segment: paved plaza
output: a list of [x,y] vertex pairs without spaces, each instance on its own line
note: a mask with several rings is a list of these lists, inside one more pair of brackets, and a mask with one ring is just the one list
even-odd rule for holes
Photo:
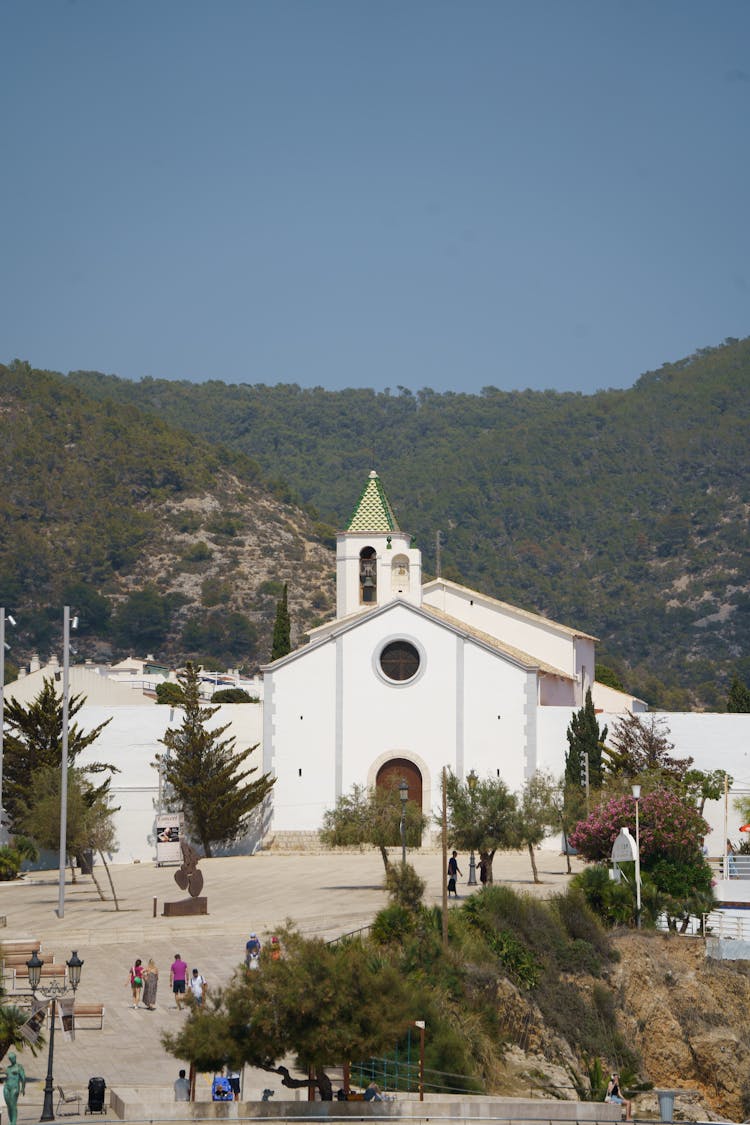
[[[152,1087],[155,1102],[167,1096],[180,1064],[165,1052],[159,1040],[164,1030],[177,1028],[185,1016],[176,1010],[169,987],[169,967],[176,951],[213,986],[225,984],[243,958],[245,941],[253,929],[265,940],[291,918],[303,934],[328,939],[369,924],[387,900],[383,887],[383,863],[377,851],[357,853],[286,854],[272,853],[201,861],[209,912],[206,917],[162,918],[163,903],[185,897],[173,881],[175,868],[141,864],[114,866],[112,872],[121,907],[116,912],[111,899],[101,903],[91,878],[80,877],[77,884],[66,884],[64,918],[57,918],[58,892],[57,872],[32,872],[22,883],[0,884],[0,913],[8,919],[0,939],[39,938],[42,943],[41,956],[64,962],[75,948],[85,963],[77,996],[81,1003],[104,1003],[104,1029],[78,1028],[74,1042],[67,1042],[58,1028],[55,1038],[55,1083],[85,1095],[90,1076],[104,1076],[108,1086]],[[543,897],[562,888],[567,881],[565,858],[549,851],[536,853],[541,885],[533,885],[528,854],[497,853],[494,864],[494,880]],[[137,957],[154,959],[161,972],[156,1010],[133,1010],[128,978],[129,967]],[[35,1059],[27,1049],[18,1054],[28,1077],[27,1095],[19,1101],[19,1123],[40,1119],[47,1055],[46,1047]],[[425,901],[439,904],[442,898],[442,869],[440,852],[418,850],[408,858],[427,883]],[[246,1074],[244,1096],[253,1098],[255,1086],[282,1089],[274,1075]],[[461,856],[460,896],[476,893],[466,885],[469,857]],[[108,891],[104,873],[97,865],[97,878]],[[22,976],[17,987],[28,992],[27,982]]]

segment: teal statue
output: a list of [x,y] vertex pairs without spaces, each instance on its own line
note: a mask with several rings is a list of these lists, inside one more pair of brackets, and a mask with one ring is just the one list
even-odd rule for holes
[[17,1119],[17,1105],[19,1095],[25,1094],[26,1082],[26,1075],[23,1066],[17,1062],[15,1053],[11,1052],[8,1057],[9,1061],[6,1071],[6,1076],[4,1086],[4,1096],[8,1113],[8,1125],[16,1125]]

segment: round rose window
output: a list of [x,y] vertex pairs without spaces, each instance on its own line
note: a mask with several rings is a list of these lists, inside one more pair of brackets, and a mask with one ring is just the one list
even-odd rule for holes
[[419,670],[420,662],[419,652],[414,645],[406,641],[394,641],[385,646],[380,656],[380,665],[383,673],[388,679],[399,682],[407,681],[414,677]]

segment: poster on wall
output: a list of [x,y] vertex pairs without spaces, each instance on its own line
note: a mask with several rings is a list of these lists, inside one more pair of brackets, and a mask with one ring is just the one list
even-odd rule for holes
[[181,864],[182,860],[180,844],[183,831],[183,813],[161,813],[157,815],[156,844],[157,855],[156,860],[157,866],[169,863]]

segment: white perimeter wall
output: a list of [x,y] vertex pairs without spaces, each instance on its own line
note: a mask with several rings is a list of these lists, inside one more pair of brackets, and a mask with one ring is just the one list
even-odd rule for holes
[[[153,765],[156,755],[165,749],[160,741],[169,726],[180,725],[180,713],[177,708],[170,723],[170,708],[166,706],[109,708],[83,705],[75,721],[86,732],[111,717],[111,721],[93,744],[78,756],[75,763],[81,765],[95,761],[113,763],[121,771],[114,776],[111,788],[114,804],[122,807],[115,817],[119,849],[112,855],[115,862],[149,861],[155,859],[154,833],[159,783],[158,771]],[[236,737],[236,747],[239,752],[261,741],[261,706],[256,704],[223,705],[208,725],[213,728],[231,722],[231,727],[223,738]],[[247,763],[260,769],[262,764],[260,747]]]

